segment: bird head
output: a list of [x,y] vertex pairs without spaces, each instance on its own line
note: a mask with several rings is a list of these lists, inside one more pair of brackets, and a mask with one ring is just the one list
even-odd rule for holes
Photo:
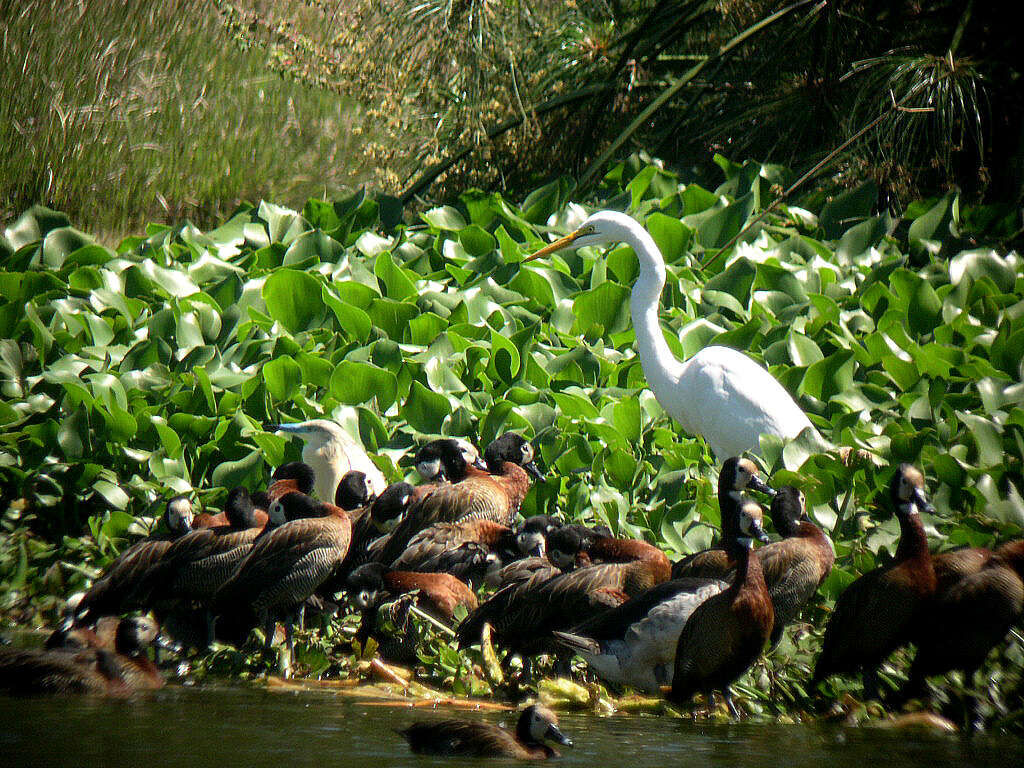
[[568,235],[553,242],[522,260],[531,261],[567,247],[580,247],[631,240],[644,228],[626,214],[615,211],[598,211],[586,219],[580,227]]

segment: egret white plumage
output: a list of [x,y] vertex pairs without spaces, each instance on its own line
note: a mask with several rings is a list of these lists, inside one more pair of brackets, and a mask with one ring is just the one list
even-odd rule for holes
[[663,408],[690,433],[703,436],[719,460],[751,451],[759,451],[759,435],[770,434],[792,439],[812,424],[783,386],[763,367],[739,351],[724,346],[708,346],[683,362],[676,359],[665,340],[658,318],[660,297],[666,281],[665,262],[656,244],[644,227],[626,214],[613,211],[600,211],[588,217],[577,230],[530,255],[524,261],[530,261],[564,248],[623,242],[633,249],[639,261],[639,273],[631,291],[631,313],[641,365],[650,388]]
[[374,495],[381,493],[388,484],[383,474],[373,462],[365,450],[345,429],[335,422],[325,419],[315,419],[309,421],[287,424],[275,424],[267,427],[268,431],[279,431],[300,436],[304,442],[302,460],[313,468],[316,480],[314,490],[320,500],[329,503],[334,503],[337,486],[341,479],[348,471],[363,471],[368,486]]

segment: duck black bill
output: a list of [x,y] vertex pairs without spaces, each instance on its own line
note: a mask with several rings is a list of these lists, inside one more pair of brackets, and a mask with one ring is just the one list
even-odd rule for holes
[[748,489],[749,488],[771,496],[777,495],[777,491],[768,485],[757,476],[752,476],[747,484]]
[[524,465],[524,469],[538,481],[543,481],[547,478],[542,471],[537,467],[536,463],[531,461]]
[[567,747],[573,747],[573,742],[559,730],[557,726],[553,724],[549,725],[545,735],[546,740],[552,741]]

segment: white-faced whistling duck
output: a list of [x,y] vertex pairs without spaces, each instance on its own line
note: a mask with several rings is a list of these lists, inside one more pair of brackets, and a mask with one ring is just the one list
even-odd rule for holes
[[627,685],[647,693],[658,694],[662,687],[671,683],[673,662],[680,633],[695,608],[710,597],[728,588],[727,582],[711,579],[683,578],[659,584],[618,606],[610,609],[573,628],[571,632],[554,631],[555,639],[569,649],[578,653],[605,682],[620,686]]
[[[761,480],[757,466],[749,458],[731,457],[724,462],[719,475],[717,492],[721,511],[726,496],[738,504],[742,502],[744,491],[748,489],[774,496],[776,491]],[[732,568],[724,546],[701,551],[687,556],[672,565],[672,578],[692,577],[722,579],[726,577]],[[722,512],[722,542],[726,541],[730,534],[726,530],[726,514]]]
[[735,575],[729,588],[712,596],[696,607],[684,625],[677,644],[672,685],[667,698],[676,703],[687,703],[696,692],[705,692],[709,706],[713,705],[713,691],[720,690],[733,717],[738,719],[739,713],[731,698],[729,686],[750,668],[761,653],[773,627],[774,613],[757,554],[753,549],[753,536],[761,534],[761,506],[753,501],[731,502],[722,510],[723,529],[729,532],[725,542],[729,556],[735,560]]
[[910,640],[922,610],[932,598],[936,589],[936,579],[919,511],[933,511],[926,497],[924,474],[909,464],[901,464],[892,478],[888,492],[902,531],[893,563],[866,573],[851,584],[839,597],[825,630],[823,647],[816,664],[811,687],[834,674],[851,673],[863,669],[864,693],[866,699],[878,698],[877,668],[895,650]]
[[83,636],[78,629],[69,644],[55,646],[50,641],[48,649],[24,649],[0,648],[0,690],[20,695],[41,694],[85,694],[126,696],[136,691],[153,690],[165,685],[162,676],[145,654],[145,650],[157,637],[159,629],[155,622],[145,616],[110,621],[113,637]]
[[478,642],[485,622],[492,625],[494,642],[525,658],[532,655],[550,650],[554,647],[553,630],[566,630],[583,622],[602,611],[620,604],[654,586],[667,578],[669,567],[651,557],[624,563],[604,563],[581,568],[546,579],[540,573],[523,582],[507,586],[496,593],[463,621],[457,631],[460,648]]
[[[412,604],[448,625],[454,620],[455,612],[460,606],[470,611],[477,607],[476,595],[463,581],[448,573],[422,573],[388,570],[380,563],[371,562],[359,566],[348,575],[346,588],[351,603],[362,615],[355,639],[365,648],[367,640],[372,637],[377,641],[380,655],[386,660],[398,663],[416,663],[419,637],[416,625],[410,622],[409,615]],[[384,603],[392,603],[388,614],[396,630],[395,636],[381,635],[378,631],[378,615]]]
[[443,458],[448,453],[456,452],[463,456],[467,464],[476,466],[482,469],[486,468],[476,448],[469,441],[459,438],[441,438],[429,442],[420,447],[414,457],[413,462],[418,474],[428,483],[449,482],[457,482],[461,477],[453,478],[449,477]]
[[430,573],[438,572],[451,574],[474,585],[481,584],[486,580],[488,573],[499,569],[504,561],[510,562],[519,556],[515,530],[494,521],[474,518],[467,518],[453,523],[437,523],[417,533],[410,541],[405,550],[391,565],[394,570]]
[[552,531],[547,538],[547,554],[552,563],[565,570],[603,563],[625,563],[637,561],[645,561],[650,563],[656,584],[668,580],[671,576],[671,563],[660,549],[642,540],[617,538],[596,533],[582,526],[568,525]]
[[780,642],[785,628],[797,615],[802,607],[812,599],[831,571],[835,557],[830,541],[823,531],[807,518],[804,495],[793,486],[782,486],[772,501],[770,514],[777,530],[784,538],[760,548],[757,552],[775,612],[775,622],[770,641],[773,648]]
[[[829,538],[807,518],[803,493],[791,486],[782,486],[773,498],[770,515],[783,539],[760,548],[758,554],[775,612],[775,622],[770,643],[774,648],[780,641],[786,625],[794,619],[802,607],[812,598],[831,571],[834,561],[834,555]],[[674,567],[673,571],[710,578],[731,579],[733,570],[729,562],[718,562],[710,554],[721,552],[724,556],[724,550],[708,550],[703,553],[707,557],[691,560],[686,568]]]
[[153,535],[132,545],[118,556],[108,567],[101,578],[86,592],[76,607],[73,622],[76,626],[89,625],[104,615],[117,615],[143,607],[139,602],[139,595],[135,588],[149,571],[165,554],[175,540],[192,530],[193,507],[187,498],[178,495],[167,502],[164,518],[167,532]]
[[[618,685],[627,685],[655,694],[672,680],[674,658],[682,629],[698,606],[711,597],[727,589],[729,584],[718,578],[682,577],[660,584],[620,605],[581,624],[569,632],[555,632],[556,640],[580,654],[605,681]],[[747,486],[747,467],[732,460],[721,472],[719,486],[720,504],[724,522],[738,504],[737,495],[733,493],[738,471],[745,475],[738,483]],[[759,507],[754,513],[757,519],[749,523],[754,535],[763,536]],[[735,529],[730,521],[724,527],[731,532]]]
[[380,562],[391,563],[399,557],[415,534],[434,523],[451,522],[465,518],[488,519],[510,527],[530,486],[529,476],[522,465],[532,465],[533,449],[525,439],[513,433],[507,433],[492,443],[485,452],[492,473],[469,463],[470,457],[461,443],[452,439],[438,441],[444,473],[452,484],[434,484],[412,504],[404,519],[398,523],[380,555]]
[[533,705],[523,710],[518,719],[514,734],[497,726],[484,723],[458,720],[443,720],[415,723],[401,733],[409,743],[412,753],[428,755],[525,759],[544,759],[558,756],[558,752],[550,745],[555,744],[571,747],[573,743],[558,729],[556,714],[539,705]]
[[562,574],[562,570],[556,566],[546,557],[538,557],[532,556],[513,561],[503,566],[496,572],[487,574],[486,584],[491,587],[500,589],[534,579],[541,582]]
[[215,594],[215,612],[221,617],[216,630],[240,645],[253,626],[260,624],[266,631],[266,646],[272,643],[276,619],[284,620],[289,654],[292,650],[292,623],[299,608],[344,561],[351,541],[351,523],[348,513],[332,504],[317,502],[298,493],[289,493],[277,501],[289,506],[305,507],[303,514],[320,516],[302,516],[287,522],[258,539],[227,582]]
[[[927,609],[913,640],[917,646],[917,653],[911,666],[908,680],[891,702],[896,705],[925,693],[925,678],[955,670],[962,670],[964,686],[973,687],[975,674],[993,648],[997,646],[1024,614],[1024,539],[1003,544],[995,550],[985,566],[944,590],[938,591],[932,603]],[[977,730],[983,725],[976,698],[972,694],[968,701],[969,726]]]
[[354,603],[362,610],[374,607],[405,594],[418,590],[418,605],[426,612],[444,621],[452,621],[457,608],[464,607],[468,610],[474,610],[478,604],[475,593],[461,580],[447,573],[422,573],[387,569],[379,563],[367,563],[357,568],[349,575],[347,588]]
[[313,468],[316,479],[315,494],[321,501],[333,503],[337,486],[341,478],[350,470],[363,471],[372,492],[376,494],[384,490],[387,484],[385,477],[369,457],[364,448],[337,423],[326,419],[316,419],[299,423],[266,425],[266,430],[283,432],[301,437],[304,442],[302,460]]
[[[217,591],[232,575],[243,559],[247,556],[269,520],[267,513],[258,516],[247,490],[237,486],[229,492],[224,511],[229,524],[195,530],[176,540],[161,559],[149,572],[140,590],[145,596],[144,602],[147,607],[154,609],[163,622],[168,613],[198,603],[204,610],[207,646],[213,639],[213,617],[210,611],[213,598]],[[172,622],[173,628],[185,627],[188,623]]]

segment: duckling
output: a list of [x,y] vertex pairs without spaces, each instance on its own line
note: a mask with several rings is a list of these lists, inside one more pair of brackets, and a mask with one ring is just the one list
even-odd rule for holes
[[297,505],[310,515],[291,520],[258,539],[232,575],[218,590],[214,598],[215,612],[221,617],[216,629],[223,630],[234,643],[240,644],[253,626],[260,623],[266,630],[266,647],[272,643],[274,623],[279,618],[284,619],[289,658],[293,649],[292,626],[294,612],[344,561],[351,541],[352,527],[348,513],[332,504],[326,504],[296,493],[290,493],[278,500],[286,506]]
[[266,427],[267,431],[283,432],[301,437],[304,442],[302,460],[314,470],[316,479],[315,494],[320,500],[330,503],[335,499],[337,485],[347,471],[356,470],[363,472],[373,493],[380,493],[388,484],[383,474],[370,458],[363,447],[340,425],[328,419],[315,419],[308,421],[290,424],[271,424]]
[[395,528],[379,557],[379,562],[392,563],[401,555],[414,535],[430,525],[440,522],[452,522],[464,518],[478,518],[491,520],[510,527],[531,484],[525,466],[533,464],[533,449],[525,439],[515,433],[507,433],[493,442],[485,452],[491,472],[479,469],[470,462],[471,457],[459,443],[453,440],[439,441],[444,474],[453,484],[435,484],[419,494],[406,515]]
[[750,668],[762,651],[773,627],[774,611],[751,536],[759,532],[761,515],[760,505],[751,501],[739,503],[732,499],[723,510],[723,529],[730,532],[725,542],[729,556],[736,561],[736,573],[729,588],[711,596],[695,608],[680,633],[676,650],[672,683],[668,698],[675,703],[687,703],[696,692],[705,691],[709,706],[713,701],[713,690],[720,690],[733,717],[739,719],[739,713],[731,698],[730,685]]
[[74,612],[73,624],[77,626],[89,625],[104,615],[118,615],[143,607],[136,588],[147,572],[164,556],[175,540],[192,530],[193,510],[191,503],[186,497],[176,496],[167,502],[164,517],[167,533],[158,533],[134,544],[124,551],[109,565],[100,579],[94,583],[81,599]]
[[893,563],[865,574],[855,581],[839,596],[825,631],[822,651],[818,658],[811,683],[812,687],[832,675],[863,670],[865,698],[878,698],[877,668],[892,652],[910,640],[922,610],[934,596],[937,582],[919,511],[934,511],[926,496],[924,475],[910,464],[900,464],[890,483],[889,494],[901,528],[901,536]]
[[532,705],[523,710],[517,722],[515,734],[496,726],[478,722],[455,720],[443,720],[428,722],[416,722],[400,733],[408,742],[413,753],[420,754],[450,756],[509,758],[516,759],[544,759],[558,756],[558,752],[549,745],[553,743],[572,748],[573,744],[558,728],[556,714],[541,705]]
[[650,562],[657,584],[671,578],[671,563],[661,550],[647,542],[634,539],[623,539],[598,534],[581,526],[568,525],[553,531],[547,536],[548,557],[553,564],[564,570],[586,566],[597,563],[622,563],[638,561]]
[[[932,604],[928,606],[913,639],[918,648],[907,681],[890,703],[897,706],[908,699],[921,696],[925,690],[925,679],[930,676],[947,673],[955,669],[962,670],[964,686],[972,687],[976,673],[992,649],[1004,639],[1012,627],[1024,614],[1024,540],[1017,540],[1003,545],[996,549],[982,568],[966,576],[947,589],[938,591]],[[977,698],[973,695],[968,698],[969,725],[974,730],[980,729],[983,723],[979,714]]]

